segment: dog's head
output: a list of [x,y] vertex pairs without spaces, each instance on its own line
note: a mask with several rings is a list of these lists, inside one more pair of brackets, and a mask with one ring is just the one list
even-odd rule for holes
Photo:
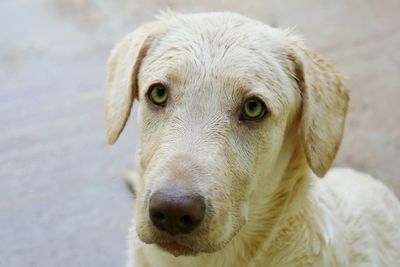
[[341,142],[348,99],[347,92],[333,68],[303,46],[301,40],[290,32],[272,28],[262,23],[229,13],[211,13],[192,15],[165,15],[157,21],[143,26],[123,39],[113,50],[108,63],[108,86],[106,104],[106,117],[108,141],[114,144],[129,117],[133,100],[139,100],[139,128],[140,132],[139,163],[140,182],[138,183],[135,222],[138,235],[144,243],[154,243],[176,255],[195,254],[199,252],[214,252],[224,247],[239,231],[246,222],[251,197],[254,193],[270,195],[277,189],[281,175],[291,159],[296,146],[300,145],[310,167],[318,176],[323,176],[330,167]]

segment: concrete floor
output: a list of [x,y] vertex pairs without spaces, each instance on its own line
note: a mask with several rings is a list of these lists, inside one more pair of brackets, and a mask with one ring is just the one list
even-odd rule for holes
[[135,123],[131,120],[126,131],[115,146],[110,147],[105,144],[103,113],[103,98],[105,74],[105,62],[113,43],[138,25],[151,19],[161,9],[169,8],[184,12],[227,10],[236,11],[280,27],[297,26],[298,32],[305,36],[309,45],[336,64],[347,78],[347,85],[351,89],[352,99],[345,137],[336,164],[351,166],[379,177],[400,196],[400,110],[397,105],[400,98],[400,1],[357,0],[323,1],[310,0],[218,1],[213,0],[125,1],[83,0],[0,1],[0,230],[0,266],[9,267],[44,266],[71,266],[98,267],[123,266],[125,261],[126,235],[134,202],[123,182],[123,172],[134,167],[135,135]]

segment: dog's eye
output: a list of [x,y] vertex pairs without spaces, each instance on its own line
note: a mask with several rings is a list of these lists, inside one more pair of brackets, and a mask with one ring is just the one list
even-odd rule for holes
[[241,114],[241,120],[256,120],[260,119],[265,115],[266,111],[265,105],[262,101],[257,98],[250,98],[244,103]]
[[148,95],[149,99],[156,105],[165,106],[168,98],[168,95],[166,87],[162,84],[160,83],[158,83],[153,85],[149,88]]

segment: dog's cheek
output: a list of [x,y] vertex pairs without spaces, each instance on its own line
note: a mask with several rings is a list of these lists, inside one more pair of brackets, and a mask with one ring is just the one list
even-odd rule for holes
[[249,201],[251,193],[252,174],[252,167],[254,164],[254,155],[252,147],[254,144],[247,136],[243,135],[243,131],[238,131],[234,129],[235,134],[231,136],[226,140],[227,146],[225,146],[224,153],[220,157],[226,159],[221,162],[224,171],[221,174],[222,182],[219,186],[222,194],[221,200],[219,204],[220,210],[220,227],[224,229],[225,231],[224,235],[220,235],[221,239],[229,240],[240,231],[241,227],[246,223],[249,209]]
[[137,201],[136,204],[135,217],[133,222],[135,226],[137,235],[143,242],[147,243],[151,241],[151,233],[148,221],[146,217],[145,208],[142,201]]
[[230,178],[228,182],[224,182],[210,192],[212,193],[213,203],[214,215],[209,224],[209,228],[210,232],[209,237],[211,243],[218,244],[225,244],[231,240],[240,230],[246,221],[248,213],[248,203],[245,198],[247,186],[243,179],[234,179]]
[[157,152],[160,145],[160,142],[155,138],[150,138],[142,137],[144,138],[140,138],[139,153],[138,152],[139,167],[141,175],[144,175],[150,168],[151,170],[151,162]]
[[145,173],[149,169],[154,157],[158,152],[160,148],[163,141],[163,138],[166,134],[167,125],[168,121],[162,116],[151,111],[146,105],[144,99],[140,104],[138,118],[139,142],[138,147],[138,151],[137,156],[139,164],[139,170],[141,174]]
[[235,231],[236,220],[235,215],[231,206],[225,204],[219,206],[216,208],[218,211],[209,223],[207,227],[208,233],[206,238],[210,244],[217,247],[222,245],[220,244],[225,244],[230,241]]

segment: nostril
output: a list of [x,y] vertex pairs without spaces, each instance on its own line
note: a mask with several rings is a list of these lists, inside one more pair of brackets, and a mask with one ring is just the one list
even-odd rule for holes
[[193,222],[194,223],[190,217],[188,216],[184,216],[180,218],[179,221],[179,225],[184,228],[192,226]]
[[157,221],[161,223],[165,222],[166,218],[164,214],[160,212],[157,211],[152,213],[152,218]]

